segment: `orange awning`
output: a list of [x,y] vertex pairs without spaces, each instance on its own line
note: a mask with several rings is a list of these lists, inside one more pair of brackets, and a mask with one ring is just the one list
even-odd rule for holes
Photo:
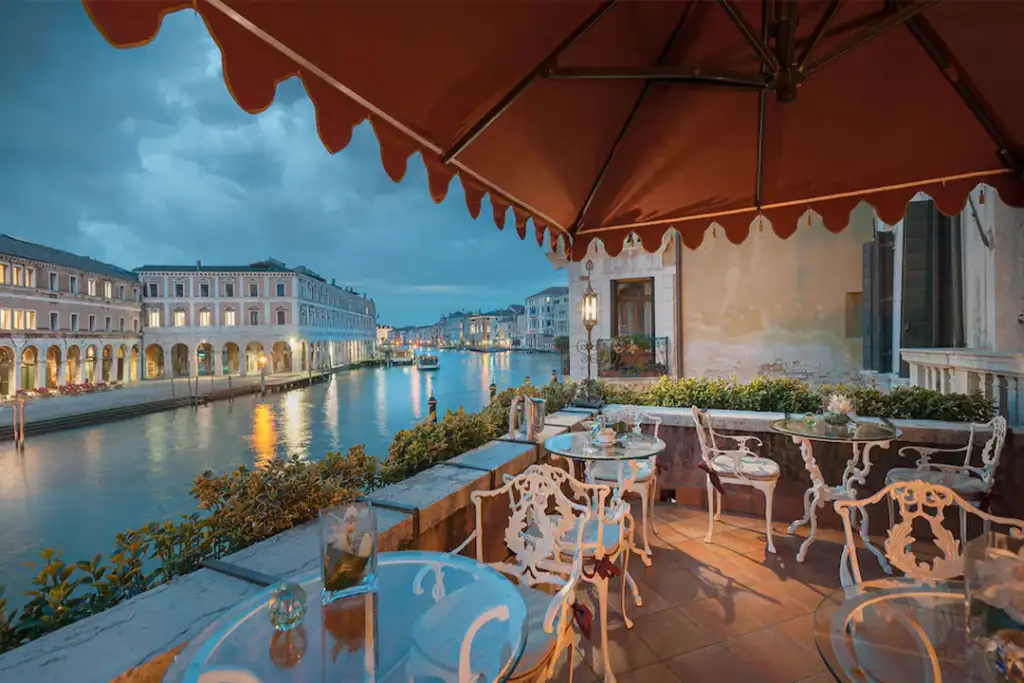
[[577,259],[595,237],[614,255],[632,231],[654,250],[668,228],[677,228],[688,246],[697,247],[712,220],[722,225],[731,241],[742,242],[759,215],[782,237],[789,237],[808,208],[820,214],[829,230],[842,230],[857,202],[868,201],[889,224],[901,219],[906,204],[919,190],[928,193],[945,214],[956,214],[979,181],[994,186],[1005,203],[1024,207],[1024,79],[1020,54],[1024,25],[1024,3],[1001,0],[889,2],[873,0],[594,1],[590,0],[83,0],[94,22],[113,46],[128,47],[150,42],[167,12],[195,8],[223,53],[224,77],[238,105],[253,114],[271,105],[278,82],[297,74],[316,108],[320,139],[332,154],[348,145],[354,125],[369,118],[380,143],[383,166],[395,182],[403,178],[410,155],[419,151],[428,172],[431,194],[441,202],[456,174],[465,188],[469,210],[476,218],[488,193],[500,228],[510,207],[521,238],[532,219],[537,239],[570,234]]

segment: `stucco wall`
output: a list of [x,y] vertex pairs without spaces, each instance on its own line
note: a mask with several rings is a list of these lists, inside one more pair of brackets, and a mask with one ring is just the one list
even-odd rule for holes
[[684,374],[688,376],[736,374],[743,380],[757,374],[797,376],[812,382],[856,379],[861,368],[862,339],[846,337],[846,295],[862,291],[862,245],[873,238],[873,210],[865,204],[853,212],[849,226],[840,234],[829,233],[816,217],[807,226],[805,217],[796,233],[788,240],[779,239],[766,225],[762,232],[755,228],[741,246],[730,243],[720,229],[715,240],[709,235],[696,251],[684,250],[682,263]]
[[1024,210],[1011,208],[1000,201],[987,201],[984,207],[994,213],[995,293],[995,350],[1002,352],[1024,352],[1024,325],[1019,318],[1024,312]]

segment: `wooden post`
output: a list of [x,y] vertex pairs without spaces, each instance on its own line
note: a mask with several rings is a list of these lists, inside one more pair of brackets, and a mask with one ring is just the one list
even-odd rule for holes
[[524,383],[526,386],[530,386],[531,384],[531,380],[530,376],[526,376],[524,382]]
[[437,401],[435,397],[431,395],[428,400],[428,421],[433,423],[437,423]]
[[27,402],[23,399],[18,399],[15,409],[20,411],[20,417],[18,421],[19,427],[18,447],[20,451],[24,451],[25,445],[25,404]]
[[551,379],[551,383],[554,384],[558,384],[558,373],[556,369],[553,369],[551,375],[552,375]]
[[489,386],[489,394],[490,402],[493,402],[496,396],[497,390],[496,383],[492,382]]

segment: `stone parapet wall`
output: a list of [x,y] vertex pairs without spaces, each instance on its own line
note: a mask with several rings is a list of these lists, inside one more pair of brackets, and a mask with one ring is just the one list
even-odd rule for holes
[[[159,656],[192,639],[221,614],[266,588],[210,569],[201,569],[0,656],[0,681],[43,683],[109,683],[123,672]],[[548,416],[547,425],[536,442],[493,441],[398,483],[373,492],[366,498],[377,505],[381,552],[403,549],[450,550],[463,542],[473,530],[475,516],[469,494],[502,485],[504,475],[516,475],[543,458],[543,440],[569,430],[579,430],[579,423],[590,415],[587,411],[568,410]],[[292,529],[222,559],[227,564],[281,579],[318,571],[319,527],[315,521]],[[503,559],[503,532],[508,515],[506,501],[489,501],[484,511],[485,560]]]

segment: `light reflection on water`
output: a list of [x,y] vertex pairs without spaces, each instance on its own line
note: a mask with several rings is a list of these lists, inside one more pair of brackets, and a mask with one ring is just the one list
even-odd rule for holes
[[45,546],[63,548],[65,561],[90,558],[97,552],[109,553],[115,533],[196,510],[189,493],[195,476],[207,469],[222,473],[243,465],[258,465],[274,458],[295,455],[317,459],[327,452],[364,444],[369,454],[385,458],[393,434],[425,419],[427,397],[437,398],[439,415],[461,405],[473,412],[486,405],[489,383],[496,382],[500,389],[520,384],[527,375],[540,385],[558,365],[557,356],[499,353],[439,352],[441,370],[420,373],[415,367],[364,369],[336,374],[330,382],[283,394],[242,397],[234,401],[153,414],[103,425],[30,437],[22,455],[8,443],[0,444],[0,585],[8,585],[5,595],[11,604],[20,604],[31,572],[22,562],[35,559]]

